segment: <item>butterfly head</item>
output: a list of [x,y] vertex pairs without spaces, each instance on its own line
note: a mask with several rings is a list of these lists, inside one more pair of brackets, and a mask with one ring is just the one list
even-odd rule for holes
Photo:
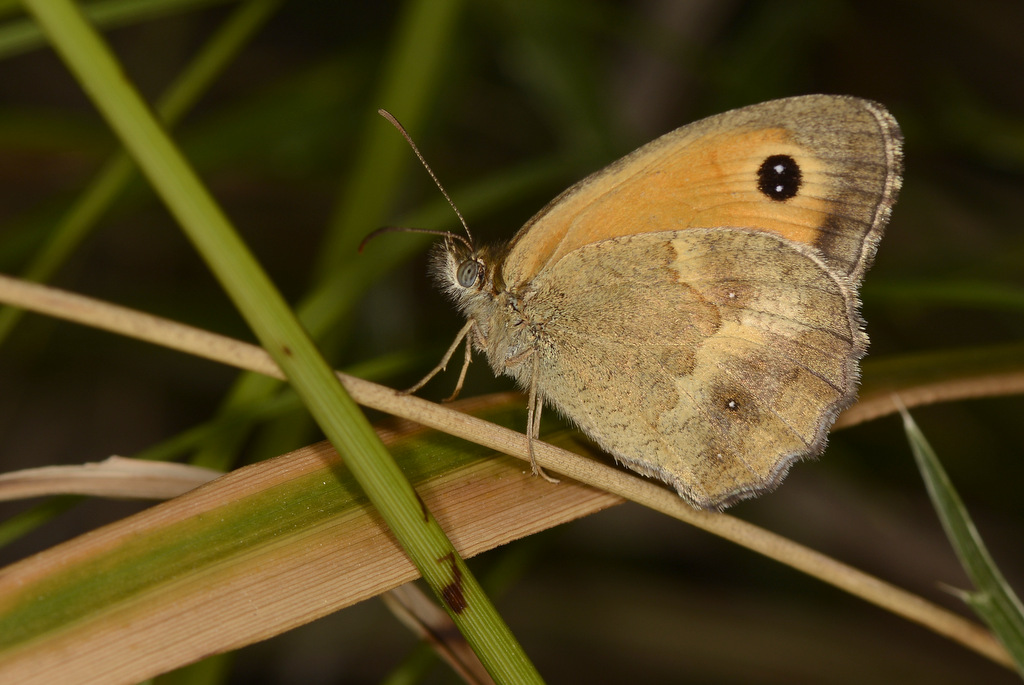
[[502,288],[499,270],[500,261],[496,250],[487,246],[478,248],[457,234],[450,234],[444,241],[435,247],[431,260],[432,272],[441,289],[454,301],[467,317],[481,319],[487,308],[492,306],[495,297]]

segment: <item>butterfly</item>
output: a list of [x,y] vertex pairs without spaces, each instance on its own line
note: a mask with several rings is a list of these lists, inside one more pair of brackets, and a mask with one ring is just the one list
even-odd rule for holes
[[[435,278],[468,320],[434,375],[465,338],[467,366],[471,348],[484,353],[494,373],[510,376],[529,393],[527,436],[536,440],[542,406],[552,405],[624,466],[667,483],[695,508],[718,509],[776,488],[795,461],[821,454],[834,418],[855,400],[860,361],[868,343],[859,309],[858,288],[871,263],[901,185],[902,137],[896,120],[878,103],[847,96],[811,95],[770,101],[719,114],[674,130],[570,187],[530,219],[507,244],[477,247],[470,236],[446,232],[431,261]],[[545,473],[531,457],[535,475]]]

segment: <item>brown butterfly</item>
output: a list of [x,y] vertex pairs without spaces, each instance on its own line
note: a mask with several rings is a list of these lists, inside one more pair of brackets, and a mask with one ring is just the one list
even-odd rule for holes
[[852,97],[815,95],[770,101],[713,116],[670,132],[569,188],[528,221],[507,245],[478,247],[469,239],[449,232],[433,266],[442,287],[468,319],[444,361],[463,337],[486,356],[495,372],[513,377],[529,394],[528,436],[536,439],[542,404],[553,405],[625,466],[665,481],[696,508],[716,509],[776,488],[796,460],[820,454],[835,416],[854,401],[867,338],[859,312],[858,288],[873,256],[901,184],[901,135],[896,121],[880,104]]

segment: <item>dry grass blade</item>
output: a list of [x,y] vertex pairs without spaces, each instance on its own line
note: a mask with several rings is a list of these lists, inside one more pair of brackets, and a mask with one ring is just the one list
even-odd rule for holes
[[103,461],[78,465],[52,466],[21,470],[0,475],[0,501],[5,501],[60,494],[88,495],[101,497],[162,500],[176,497],[224,474],[213,470],[184,464],[156,462],[112,456]]
[[1024,394],[1024,345],[1015,343],[976,349],[949,351],[939,351],[868,361],[864,364],[865,380],[860,390],[858,402],[841,414],[835,424],[834,429],[844,428],[899,412],[899,406],[894,399],[898,394],[904,406],[910,408],[966,399]]
[[[323,443],[231,473],[189,493],[10,566],[0,572],[0,683],[135,682],[202,658],[262,640],[417,578],[416,569],[368,503],[329,445]],[[429,458],[438,448],[437,435],[405,431],[385,438],[402,458],[420,496],[465,557],[617,503],[620,498],[569,482],[557,488],[524,475],[520,462],[489,457],[480,448],[453,472],[450,459]]]
[[[720,536],[821,579],[962,644],[996,662],[1010,666],[1011,661],[1004,648],[983,628],[898,588],[819,553],[730,516],[695,511],[673,493],[656,484],[600,462],[540,442],[534,447],[538,462],[547,469],[639,503]],[[183,351],[277,377],[280,372],[262,349],[212,334],[210,345],[205,345],[203,331],[83,297],[0,276],[0,299],[16,305],[171,347],[178,341]],[[360,404],[408,419],[524,460],[529,458],[525,435],[463,413],[350,376],[340,375],[348,391]]]

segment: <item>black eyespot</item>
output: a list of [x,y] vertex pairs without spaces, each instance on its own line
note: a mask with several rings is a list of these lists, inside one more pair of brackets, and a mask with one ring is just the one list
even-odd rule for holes
[[785,201],[797,195],[802,182],[802,176],[800,167],[790,155],[771,155],[763,162],[758,171],[758,188],[767,197],[776,201]]
[[477,261],[470,259],[462,262],[457,269],[456,276],[459,285],[465,288],[473,286],[478,280],[480,273],[480,268]]

